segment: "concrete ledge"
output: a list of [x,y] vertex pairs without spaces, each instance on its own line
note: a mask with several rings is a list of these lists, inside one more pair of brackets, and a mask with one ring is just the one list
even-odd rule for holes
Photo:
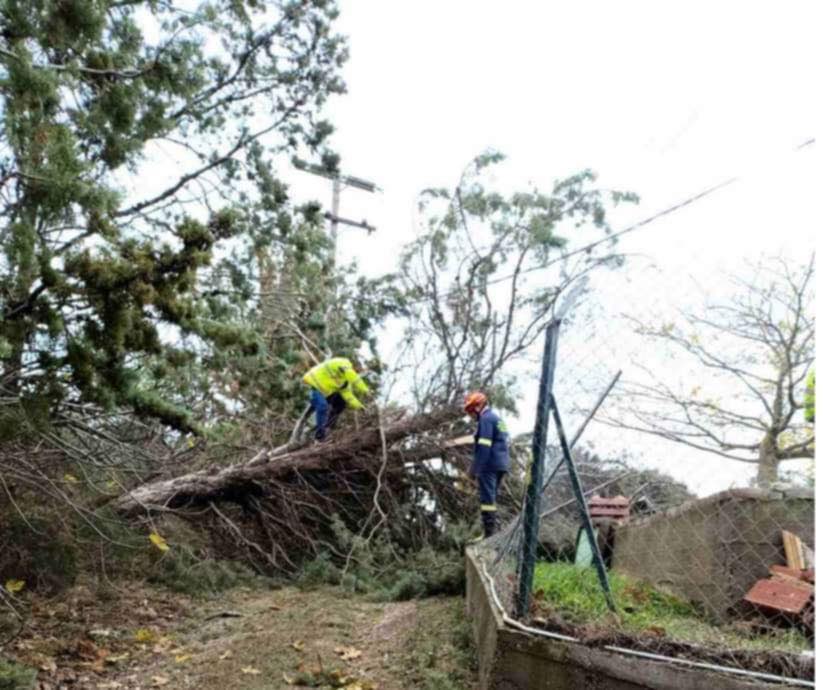
[[[750,680],[707,670],[690,668],[640,658],[590,647],[577,643],[555,640],[508,627],[493,600],[487,581],[482,573],[477,550],[471,547],[466,552],[467,595],[466,602],[467,612],[472,622],[479,659],[480,689],[485,690],[545,689],[572,690],[591,688],[602,690],[744,690],[775,689],[776,684]],[[785,688],[802,686],[780,685]]]

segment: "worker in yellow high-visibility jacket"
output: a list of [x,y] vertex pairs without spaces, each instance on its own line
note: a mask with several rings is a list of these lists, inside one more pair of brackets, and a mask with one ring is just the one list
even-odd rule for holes
[[370,392],[369,387],[356,371],[350,360],[342,357],[334,357],[320,363],[308,371],[302,381],[311,387],[310,404],[315,413],[316,421],[315,437],[319,442],[325,439],[329,430],[335,426],[338,416],[348,406],[354,409],[363,409],[363,405],[357,398],[355,393],[366,394]]

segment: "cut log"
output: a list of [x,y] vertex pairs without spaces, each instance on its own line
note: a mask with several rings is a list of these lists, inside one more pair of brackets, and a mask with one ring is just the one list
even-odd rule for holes
[[[200,504],[219,499],[236,497],[253,490],[265,481],[288,477],[293,472],[373,466],[382,459],[382,441],[379,427],[371,427],[344,435],[327,443],[315,444],[289,451],[280,449],[267,453],[258,453],[251,461],[234,465],[218,470],[203,470],[138,486],[111,503],[115,511],[126,517]],[[437,457],[443,446],[444,431],[463,414],[458,411],[448,410],[412,417],[397,417],[384,427],[383,432],[390,462],[402,468],[404,462]]]

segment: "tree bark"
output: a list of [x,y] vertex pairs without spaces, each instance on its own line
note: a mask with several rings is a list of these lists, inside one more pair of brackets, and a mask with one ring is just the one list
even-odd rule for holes
[[767,488],[778,480],[778,468],[780,461],[777,455],[777,445],[776,440],[771,434],[767,434],[761,442],[759,450],[758,462],[757,485],[761,488]]

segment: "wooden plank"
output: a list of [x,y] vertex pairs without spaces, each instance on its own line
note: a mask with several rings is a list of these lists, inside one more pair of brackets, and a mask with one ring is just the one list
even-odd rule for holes
[[814,592],[815,587],[811,584],[793,576],[788,575],[781,573],[773,573],[771,578],[791,584],[792,586]]
[[745,596],[745,600],[757,606],[786,613],[799,614],[811,599],[814,591],[796,586],[793,582],[777,579],[768,580],[759,580]]
[[783,530],[782,535],[787,564],[789,568],[799,570],[805,570],[805,563],[803,557],[803,545],[801,540],[797,536],[790,532]]
[[798,570],[795,568],[791,568],[786,565],[776,565],[769,566],[769,574],[774,575],[778,575],[788,577],[792,577],[798,580],[805,580],[809,583],[808,576],[809,570]]

